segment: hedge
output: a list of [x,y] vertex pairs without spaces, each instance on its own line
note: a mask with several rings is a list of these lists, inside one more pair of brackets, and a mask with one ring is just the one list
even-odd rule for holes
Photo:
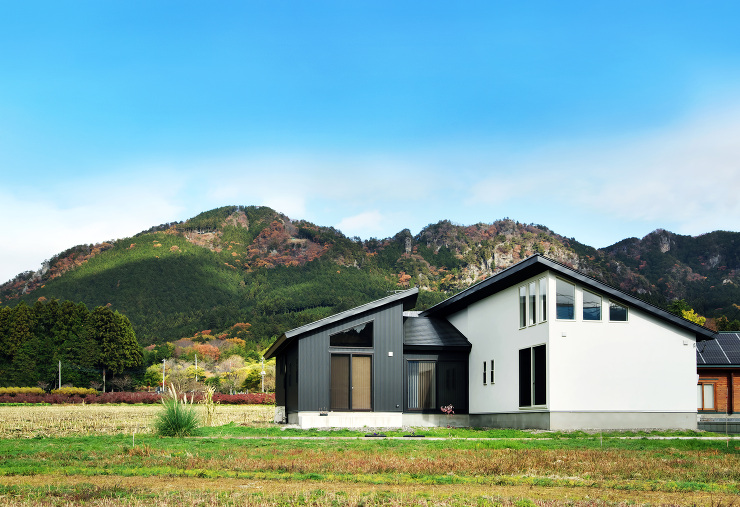
[[[0,404],[4,403],[57,404],[73,404],[77,403],[100,404],[110,403],[117,404],[150,404],[159,403],[162,396],[156,393],[138,392],[116,392],[89,394],[63,394],[59,393],[45,394],[40,394],[35,393],[0,393]],[[272,405],[276,402],[274,393],[263,394],[258,393],[232,395],[222,394],[214,394],[214,401],[223,404],[255,404]],[[202,393],[195,393],[195,402],[200,401]]]

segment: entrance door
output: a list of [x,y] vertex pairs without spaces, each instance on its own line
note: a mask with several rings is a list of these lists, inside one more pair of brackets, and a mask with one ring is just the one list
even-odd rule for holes
[[332,410],[346,410],[367,411],[372,410],[372,356],[366,355],[338,354],[331,354],[331,374],[330,401]]

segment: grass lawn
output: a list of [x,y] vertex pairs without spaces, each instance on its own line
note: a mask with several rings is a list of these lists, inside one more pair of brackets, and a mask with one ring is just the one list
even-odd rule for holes
[[0,505],[66,505],[74,502],[95,505],[500,505],[727,505],[740,503],[740,440],[622,438],[622,433],[597,434],[455,429],[418,430],[427,438],[403,438],[409,431],[383,432],[400,438],[361,438],[364,432],[287,430],[267,422],[272,407],[218,406],[216,427],[202,429],[196,438],[159,438],[149,430],[157,406],[50,406],[42,407],[0,407]]

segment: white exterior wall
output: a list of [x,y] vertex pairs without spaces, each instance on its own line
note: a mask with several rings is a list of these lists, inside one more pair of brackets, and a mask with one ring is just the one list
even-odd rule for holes
[[[628,307],[628,322],[609,322],[608,297],[602,295],[602,321],[582,321],[583,286],[576,284],[575,321],[550,319],[549,372],[549,393],[548,404],[551,411],[654,412],[696,412],[696,370],[695,336],[691,333],[664,322],[633,307]],[[551,316],[555,317],[555,276],[550,274]]]
[[[523,348],[548,343],[548,322],[519,329],[518,284],[470,305],[466,309],[449,316],[448,320],[469,340],[472,346],[469,358],[469,413],[477,414],[526,411],[519,408],[519,382],[518,351]],[[491,358],[495,361],[495,383],[491,385],[489,371]],[[486,360],[487,382],[483,385],[483,364]],[[530,280],[538,280],[546,275],[540,275]]]
[[[696,413],[696,394],[695,339],[694,334],[663,322],[630,306],[627,322],[609,322],[608,296],[602,295],[602,321],[582,321],[583,287],[576,283],[575,321],[556,320],[555,273],[546,272],[479,301],[447,318],[472,344],[469,362],[470,414],[551,412],[648,413],[671,412]],[[519,382],[518,350],[542,344],[547,344],[547,406],[520,409],[518,396]],[[548,278],[547,321],[519,329],[519,287],[543,277]],[[496,382],[483,384],[482,374],[483,360],[490,367],[490,359],[495,359]],[[615,422],[607,420],[602,426],[607,427]],[[652,421],[642,426],[652,426]]]

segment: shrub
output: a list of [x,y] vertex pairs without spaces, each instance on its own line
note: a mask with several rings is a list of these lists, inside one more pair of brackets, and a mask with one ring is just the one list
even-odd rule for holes
[[220,394],[214,394],[214,400],[222,404],[255,404],[270,405],[275,404],[275,393],[250,393],[248,394],[238,394],[234,395]]
[[180,437],[192,435],[198,429],[198,420],[196,412],[192,404],[192,398],[188,404],[187,395],[183,394],[181,400],[173,385],[168,389],[168,395],[162,398],[163,408],[157,417],[155,424],[155,428],[158,434],[162,436],[167,436]]
[[63,388],[51,390],[51,394],[57,394],[73,396],[77,395],[78,396],[94,395],[97,394],[97,390],[91,388],[73,387],[61,387]]
[[19,394],[45,394],[45,392],[42,388],[38,387],[0,387],[0,395],[9,395],[13,396]]

